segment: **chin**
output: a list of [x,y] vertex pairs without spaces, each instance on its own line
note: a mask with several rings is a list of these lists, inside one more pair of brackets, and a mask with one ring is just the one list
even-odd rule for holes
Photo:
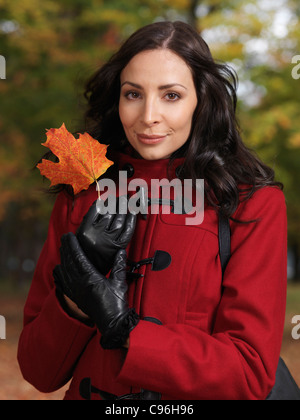
[[139,150],[141,151],[137,151],[142,158],[146,160],[157,160],[166,159],[170,157],[172,155],[161,151],[149,150]]
[[170,156],[166,156],[157,154],[158,155],[154,154],[144,154],[146,155],[142,156],[143,159],[151,161],[151,160],[155,161],[153,160],[159,160],[166,159]]

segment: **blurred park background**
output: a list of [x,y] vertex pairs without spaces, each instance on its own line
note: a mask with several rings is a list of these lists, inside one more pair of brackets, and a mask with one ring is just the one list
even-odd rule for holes
[[23,381],[16,362],[16,349],[18,337],[22,327],[22,311],[34,269],[47,233],[48,222],[54,199],[44,194],[43,189],[49,185],[33,167],[46,150],[41,144],[46,140],[45,130],[53,127],[58,128],[64,122],[70,131],[80,132],[85,103],[82,96],[85,81],[120,45],[130,34],[143,25],[161,20],[183,20],[195,26],[209,45],[216,59],[229,63],[237,71],[240,81],[238,115],[245,142],[265,161],[275,169],[277,179],[284,183],[288,212],[289,229],[288,300],[285,332],[282,353],[296,380],[300,385],[300,342],[291,337],[293,315],[300,314],[300,103],[300,4],[297,0],[60,0],[0,0],[0,55],[6,60],[6,78],[0,74],[0,289],[0,315],[5,316],[7,324],[6,340],[0,340],[0,399],[61,399],[63,391],[47,396],[39,393]]

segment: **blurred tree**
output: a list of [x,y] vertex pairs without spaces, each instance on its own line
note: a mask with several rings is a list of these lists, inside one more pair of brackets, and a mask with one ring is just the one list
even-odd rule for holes
[[[81,95],[85,81],[91,73],[115,51],[123,40],[140,26],[152,22],[155,18],[165,19],[170,11],[171,0],[132,0],[130,2],[123,0],[66,0],[60,1],[46,0],[41,3],[37,0],[0,0],[0,52],[7,60],[7,79],[0,84],[1,103],[0,108],[1,162],[3,161],[0,187],[2,192],[0,219],[5,215],[5,203],[9,203],[14,199],[18,201],[32,198],[31,193],[35,194],[36,186],[40,184],[40,179],[28,172],[44,151],[40,144],[45,138],[45,128],[59,127],[63,121],[71,131],[81,126],[82,110]],[[177,9],[184,8],[188,5],[188,0],[178,0],[174,2]],[[33,207],[37,213],[42,204],[40,217],[45,211],[41,200]]]
[[297,0],[133,0],[46,0],[42,2],[36,0],[0,0],[0,54],[6,58],[7,68],[7,80],[0,80],[0,163],[1,167],[0,182],[0,242],[2,254],[0,258],[1,268],[12,258],[17,250],[19,260],[26,258],[36,259],[46,234],[47,224],[53,201],[40,193],[41,176],[29,170],[46,150],[39,144],[45,141],[45,128],[60,127],[63,121],[71,132],[80,129],[84,104],[81,100],[84,82],[92,72],[116,50],[122,41],[140,26],[159,20],[184,20],[195,26],[207,41],[215,57],[232,65],[237,71],[240,78],[239,103],[239,117],[245,141],[266,161],[276,169],[277,177],[285,183],[288,206],[290,243],[296,251],[300,240],[300,198],[297,194],[300,174],[299,162],[300,150],[298,101],[299,81],[292,78],[292,57],[300,52],[299,5]]
[[[7,80],[0,80],[0,163],[1,167],[0,184],[0,243],[1,247],[0,262],[0,277],[6,276],[8,261],[32,259],[36,260],[45,237],[50,213],[54,201],[41,193],[42,177],[31,169],[46,150],[40,144],[46,140],[45,129],[53,127],[60,127],[64,121],[70,131],[80,130],[83,112],[82,92],[85,81],[119,46],[122,41],[139,27],[158,19],[176,18],[180,16],[170,7],[171,1],[167,0],[83,0],[45,0],[41,3],[37,0],[0,0],[0,54],[6,58],[7,68]],[[188,0],[176,0],[176,10],[187,7]],[[17,275],[22,276],[20,270]]]
[[237,71],[240,80],[239,99],[239,118],[245,142],[265,161],[276,170],[277,179],[284,183],[288,209],[289,233],[289,245],[294,254],[294,267],[295,279],[300,279],[299,265],[300,247],[300,196],[299,192],[300,178],[300,139],[299,80],[292,77],[293,64],[291,59],[300,52],[299,2],[292,0],[263,0],[236,1],[204,0],[198,4],[198,27],[209,44],[215,57],[232,65]]

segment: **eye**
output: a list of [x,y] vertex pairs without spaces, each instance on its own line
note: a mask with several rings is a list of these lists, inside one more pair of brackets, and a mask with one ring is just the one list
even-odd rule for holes
[[129,100],[134,100],[139,99],[140,95],[138,92],[134,91],[128,91],[130,92],[126,92],[124,96]]
[[168,101],[174,102],[180,99],[181,97],[178,93],[172,92],[168,93],[167,92],[166,96],[165,96]]

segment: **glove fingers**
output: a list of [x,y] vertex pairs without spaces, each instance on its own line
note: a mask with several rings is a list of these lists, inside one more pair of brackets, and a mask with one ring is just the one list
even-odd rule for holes
[[127,308],[128,305],[126,296],[128,288],[128,285],[126,279],[126,265],[127,255],[125,250],[121,248],[117,253],[115,258],[108,285],[116,296],[119,298],[118,305],[124,309],[124,303]]
[[134,233],[135,229],[137,216],[136,214],[128,213],[125,221],[123,230],[120,235],[118,239],[120,246],[127,246],[127,245],[130,241]]
[[[97,199],[95,203],[95,207],[96,215],[93,225],[99,227],[106,227],[106,229],[109,229],[109,227],[112,221],[114,214],[115,214],[115,197],[110,196],[110,197],[105,200],[105,201]],[[111,204],[111,200],[114,200],[112,203]],[[111,205],[112,209],[109,209]]]
[[113,267],[111,271],[110,278],[113,280],[120,281],[125,283],[126,281],[126,267],[127,255],[126,250],[122,249],[121,249],[116,254]]
[[125,196],[121,196],[116,199],[116,204],[114,217],[111,219],[110,224],[107,229],[111,232],[118,231],[122,229],[126,219],[126,217],[128,210],[128,204],[127,197]]
[[77,231],[77,236],[85,235],[84,232],[89,230],[90,226],[104,226],[108,227],[110,225],[113,214],[108,213],[104,211],[107,207],[108,199],[104,202],[103,201],[99,202],[99,199],[96,199],[84,217],[82,222],[80,226]]
[[61,265],[57,265],[53,271],[54,282],[56,286],[56,289],[61,293],[67,295],[70,299],[74,298],[71,290],[69,286],[69,281],[67,273],[64,272]]
[[92,272],[95,272],[95,268],[90,262],[85,255],[76,237],[73,233],[68,233],[61,238],[61,244],[62,242],[61,251],[61,259],[62,265],[65,270],[69,275],[70,278],[74,277],[78,277],[78,275],[85,275]]
[[95,221],[98,215],[97,204],[97,199],[92,205],[86,214],[83,219],[83,227],[88,226],[94,224]]
[[119,229],[123,225],[127,211],[125,206],[123,198],[120,203],[119,197],[111,196],[108,197],[105,202],[97,200],[95,205],[95,209],[97,213],[96,217],[93,223],[93,225],[102,230],[108,231],[110,234],[115,231]]
[[58,265],[54,268],[53,273],[54,282],[55,284],[57,289],[62,293],[64,293],[64,277],[61,266],[59,265]]

